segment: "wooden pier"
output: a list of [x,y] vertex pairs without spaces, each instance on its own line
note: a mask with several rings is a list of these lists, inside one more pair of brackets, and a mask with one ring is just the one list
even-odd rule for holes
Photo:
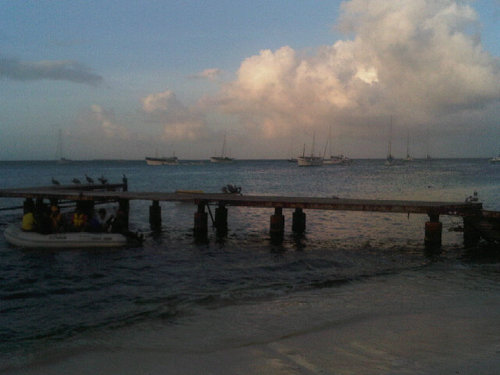
[[[151,230],[161,230],[161,209],[160,202],[186,202],[197,206],[194,215],[194,233],[196,238],[203,239],[207,237],[208,227],[208,214],[210,214],[218,235],[226,235],[228,226],[227,206],[273,208],[274,212],[270,219],[270,232],[272,240],[279,241],[283,239],[284,229],[283,209],[294,209],[292,227],[293,232],[299,234],[304,232],[306,227],[306,215],[303,210],[330,210],[420,214],[428,215],[429,220],[425,225],[425,243],[427,247],[440,247],[441,243],[442,224],[439,220],[440,215],[446,215],[462,217],[464,222],[464,239],[467,245],[476,243],[481,236],[478,223],[486,220],[496,227],[500,219],[500,213],[490,211],[483,213],[482,204],[478,202],[449,202],[359,199],[345,199],[329,197],[277,196],[229,194],[221,193],[205,193],[193,191],[171,192],[129,192],[127,182],[125,179],[122,184],[90,185],[73,185],[26,188],[0,189],[0,197],[32,199],[40,201],[47,199],[52,202],[69,201],[88,201],[95,203],[106,201],[118,202],[128,216],[130,200],[139,200],[152,201],[149,214]],[[216,206],[214,216],[210,209],[211,204]]]

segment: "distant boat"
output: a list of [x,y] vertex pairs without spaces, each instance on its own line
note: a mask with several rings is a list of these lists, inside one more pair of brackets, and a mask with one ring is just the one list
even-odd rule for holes
[[302,156],[297,157],[297,162],[298,166],[322,166],[323,164],[323,157],[319,156],[314,156],[314,154],[315,136],[313,134],[313,140],[311,150],[311,155],[306,157],[305,152],[305,143],[304,146]]
[[171,157],[145,157],[145,158],[147,165],[153,166],[170,165],[178,165],[179,163],[178,159],[175,155]]
[[[326,145],[325,143],[325,148],[323,158],[323,164],[326,165],[344,165],[351,164],[352,160],[342,154],[338,155],[333,155],[332,150],[331,126],[330,125],[329,131],[329,135]],[[330,154],[329,158],[326,158],[326,152],[327,146],[329,149],[329,154]]]
[[490,160],[491,163],[500,163],[500,153],[498,156],[494,157],[491,159]]
[[226,156],[226,135],[224,135],[223,145],[222,148],[221,155],[219,156],[214,156],[210,157],[210,161],[214,163],[230,163],[234,161],[234,158],[229,158],[231,157]]
[[57,146],[56,157],[57,163],[62,164],[67,164],[72,162],[72,160],[67,158],[63,157],[63,146],[62,131],[63,130],[59,129],[58,134],[58,141]]
[[391,115],[390,122],[390,130],[388,146],[388,153],[386,159],[385,165],[387,165],[389,166],[394,164],[395,160],[393,156],[392,155],[392,117]]
[[414,161],[413,157],[410,155],[409,148],[409,133],[408,131],[407,141],[407,145],[406,143],[407,148],[406,157],[407,158],[403,159],[405,162],[410,162]]

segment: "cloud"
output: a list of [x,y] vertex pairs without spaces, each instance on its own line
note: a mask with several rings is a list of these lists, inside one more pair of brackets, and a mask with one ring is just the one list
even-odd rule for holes
[[221,75],[221,70],[216,68],[209,68],[211,69],[206,69],[202,71],[191,76],[191,78],[200,79],[206,79],[212,81],[216,81]]
[[117,123],[115,117],[113,110],[104,110],[101,106],[97,105],[91,105],[90,120],[97,124],[98,127],[104,132],[105,136],[112,138],[116,138],[124,140],[127,140],[131,138],[130,131],[125,127]]
[[17,59],[4,57],[0,56],[0,78],[5,78],[22,81],[29,81],[46,79],[49,80],[60,80],[93,85],[99,84],[104,80],[101,76],[91,72],[91,70],[82,64],[75,61],[68,60],[54,61],[22,62]]
[[142,110],[145,116],[145,121],[160,124],[163,128],[163,138],[168,141],[175,140],[194,140],[203,137],[206,133],[206,125],[204,117],[199,111],[194,108],[189,108],[180,102],[172,91],[168,90],[158,93],[153,93],[142,99]]
[[246,58],[241,64],[235,80],[223,85],[218,95],[207,100],[221,111],[238,117],[243,124],[257,134],[270,138],[296,133],[300,129],[324,128],[340,121],[349,122],[352,129],[359,128],[364,134],[371,128],[367,123],[379,124],[391,115],[411,125],[434,122],[462,111],[480,111],[500,100],[500,63],[482,48],[479,35],[480,25],[476,13],[467,3],[448,0],[405,0],[391,1],[369,0],[352,0],[342,3],[342,14],[337,28],[352,38],[320,47],[312,54],[307,55],[286,45],[274,51],[264,49],[257,55]]

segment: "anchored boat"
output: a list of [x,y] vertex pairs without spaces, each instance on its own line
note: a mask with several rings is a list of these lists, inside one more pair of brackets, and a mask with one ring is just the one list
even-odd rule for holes
[[4,236],[9,243],[16,246],[28,248],[85,248],[108,247],[118,247],[126,245],[128,241],[126,236],[119,233],[107,233],[73,232],[46,234],[24,231],[17,225],[9,225],[4,232]]

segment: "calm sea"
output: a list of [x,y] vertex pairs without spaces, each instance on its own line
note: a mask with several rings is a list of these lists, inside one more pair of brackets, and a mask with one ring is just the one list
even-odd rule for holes
[[[323,322],[348,314],[347,305],[367,314],[387,317],[394,315],[395,297],[413,295],[417,301],[436,301],[427,306],[429,313],[441,311],[440,292],[459,293],[461,302],[480,307],[486,293],[491,301],[500,300],[500,253],[493,246],[481,243],[477,248],[465,250],[462,245],[462,233],[451,230],[461,225],[461,219],[443,217],[443,248],[441,253],[427,254],[423,245],[425,216],[413,215],[347,212],[307,211],[307,232],[303,238],[295,238],[291,232],[291,211],[285,210],[286,232],[283,244],[274,246],[269,239],[269,220],[272,210],[228,207],[229,234],[225,240],[218,240],[211,230],[208,244],[195,244],[192,234],[194,205],[162,202],[163,233],[154,235],[149,232],[148,207],[151,203],[133,201],[130,213],[131,229],[147,234],[143,246],[109,250],[29,250],[12,247],[0,236],[0,372],[23,373],[38,363],[52,362],[101,346],[113,337],[113,348],[127,346],[128,339],[141,332],[148,345],[160,345],[161,350],[171,354],[201,344],[204,328],[195,325],[210,321],[211,336],[220,346],[264,340],[273,332],[288,332],[288,323],[312,330],[312,321]],[[111,182],[120,182],[123,175],[127,175],[130,191],[173,191],[179,189],[197,189],[218,193],[225,184],[241,185],[243,194],[312,196],[325,197],[463,201],[476,190],[485,208],[500,210],[500,167],[483,159],[419,161],[388,167],[380,160],[358,160],[349,166],[326,166],[315,168],[300,168],[286,161],[239,161],[224,166],[205,162],[183,162],[177,166],[151,167],[140,161],[91,161],[60,165],[53,162],[0,162],[0,188],[50,185],[52,177],[67,184],[75,177],[85,180],[85,173],[95,179],[103,175]],[[21,220],[21,211],[0,211],[0,230]],[[227,316],[246,315],[245,324],[227,330]],[[296,315],[289,316],[270,307],[287,302]],[[497,322],[488,329],[493,343],[499,344],[499,326]],[[313,304],[316,309],[299,312],[296,303],[299,299]],[[0,207],[21,205],[21,200],[0,199]],[[164,332],[165,338],[150,338],[153,331]],[[439,359],[439,350],[431,351],[430,358]],[[353,360],[352,370],[364,362]],[[486,304],[479,315],[492,310]],[[366,295],[372,295],[373,301],[367,304]],[[269,309],[267,316],[262,310],[262,305]],[[343,311],[334,301],[342,301]]]

